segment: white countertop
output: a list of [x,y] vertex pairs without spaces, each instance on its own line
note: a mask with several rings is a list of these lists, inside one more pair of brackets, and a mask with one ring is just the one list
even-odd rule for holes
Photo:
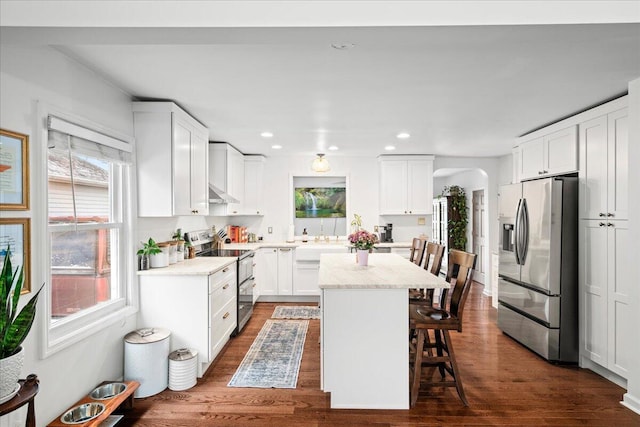
[[185,275],[210,275],[227,266],[236,262],[237,258],[233,257],[198,257],[191,259],[187,259],[177,263],[165,267],[139,271],[136,273],[140,276],[150,276]]
[[[301,247],[309,247],[320,248],[324,246],[330,246],[343,245],[346,249],[352,245],[348,241],[331,239],[329,242],[316,242],[312,241],[306,242],[299,241],[291,242],[269,242],[247,243],[237,243],[223,244],[223,249],[247,249],[256,250],[261,248],[288,247],[294,248]],[[375,245],[376,247],[393,248],[411,248],[411,242],[398,242],[388,243],[379,243]]]
[[449,288],[450,284],[442,278],[437,276],[396,254],[384,253],[369,253],[369,266],[360,266],[356,263],[355,254],[349,253],[347,254],[322,254],[320,258],[319,285],[320,289],[392,289],[415,288]]

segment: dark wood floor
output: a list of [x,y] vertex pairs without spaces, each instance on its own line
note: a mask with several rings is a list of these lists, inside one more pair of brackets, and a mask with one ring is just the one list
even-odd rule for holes
[[547,425],[640,426],[640,416],[620,405],[624,390],[590,371],[577,368],[549,364],[501,333],[496,326],[496,315],[489,298],[482,296],[482,286],[474,284],[465,312],[464,332],[452,334],[462,377],[470,407],[464,407],[452,388],[432,390],[421,395],[415,408],[410,410],[331,410],[328,395],[320,391],[319,320],[310,321],[298,382],[296,390],[231,388],[226,386],[266,319],[270,318],[276,303],[258,303],[252,318],[240,335],[230,341],[206,374],[193,389],[181,392],[166,391],[146,399],[136,399],[135,408],[127,413],[119,425],[130,426],[396,426],[483,425],[540,426]]

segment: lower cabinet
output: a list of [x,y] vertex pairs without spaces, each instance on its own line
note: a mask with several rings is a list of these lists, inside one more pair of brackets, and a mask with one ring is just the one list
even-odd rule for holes
[[140,309],[138,317],[139,327],[160,327],[168,329],[171,333],[171,351],[181,348],[189,348],[198,351],[198,377],[201,377],[227,341],[237,324],[237,290],[236,267],[235,262],[210,275],[139,275],[140,295]]
[[294,279],[294,295],[307,295],[320,296],[320,290],[318,285],[319,261],[305,261],[297,260],[295,264]]
[[579,273],[581,326],[580,330],[581,366],[588,367],[588,362],[593,362],[626,379],[632,362],[632,343],[628,338],[634,334],[630,301],[631,288],[636,281],[624,276],[628,270],[623,266],[627,259],[626,255],[631,248],[629,237],[627,221],[603,220],[582,220],[579,227],[580,251]]
[[293,295],[293,261],[295,249],[290,247],[280,248],[275,247],[273,248],[263,248],[259,250],[260,255],[260,267],[255,274],[259,290],[260,296],[285,295]]

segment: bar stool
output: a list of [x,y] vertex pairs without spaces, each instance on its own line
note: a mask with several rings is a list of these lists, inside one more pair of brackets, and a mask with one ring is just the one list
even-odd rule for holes
[[410,253],[410,257],[409,260],[419,266],[422,265],[422,262],[426,245],[428,240],[421,238],[413,238],[412,245]]
[[[445,246],[432,242],[428,242],[426,246],[425,252],[424,269],[429,271],[434,275],[438,276],[441,268]],[[434,293],[434,289],[409,289],[409,297],[410,303],[415,303],[432,304]]]
[[[464,307],[471,285],[476,258],[475,254],[451,249],[447,277],[455,277],[455,281],[452,285],[448,309],[431,307],[427,305],[410,304],[409,309],[410,346],[411,378],[410,398],[412,407],[415,406],[421,385],[421,374],[424,367],[438,368],[441,378],[438,382],[432,379],[422,384],[430,387],[449,386],[456,387],[458,394],[464,405],[468,406],[459,373],[449,331],[453,330],[462,331],[462,316]],[[434,341],[430,338],[429,331],[433,331]],[[441,301],[441,305],[445,305],[446,296]],[[447,373],[452,379],[446,379]]]

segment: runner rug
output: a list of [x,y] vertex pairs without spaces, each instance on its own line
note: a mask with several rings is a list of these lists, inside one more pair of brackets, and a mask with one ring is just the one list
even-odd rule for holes
[[271,318],[276,319],[320,319],[320,308],[316,306],[276,306]]
[[265,323],[228,385],[230,387],[281,388],[296,388],[298,374],[308,327],[308,320],[272,320],[268,319]]

